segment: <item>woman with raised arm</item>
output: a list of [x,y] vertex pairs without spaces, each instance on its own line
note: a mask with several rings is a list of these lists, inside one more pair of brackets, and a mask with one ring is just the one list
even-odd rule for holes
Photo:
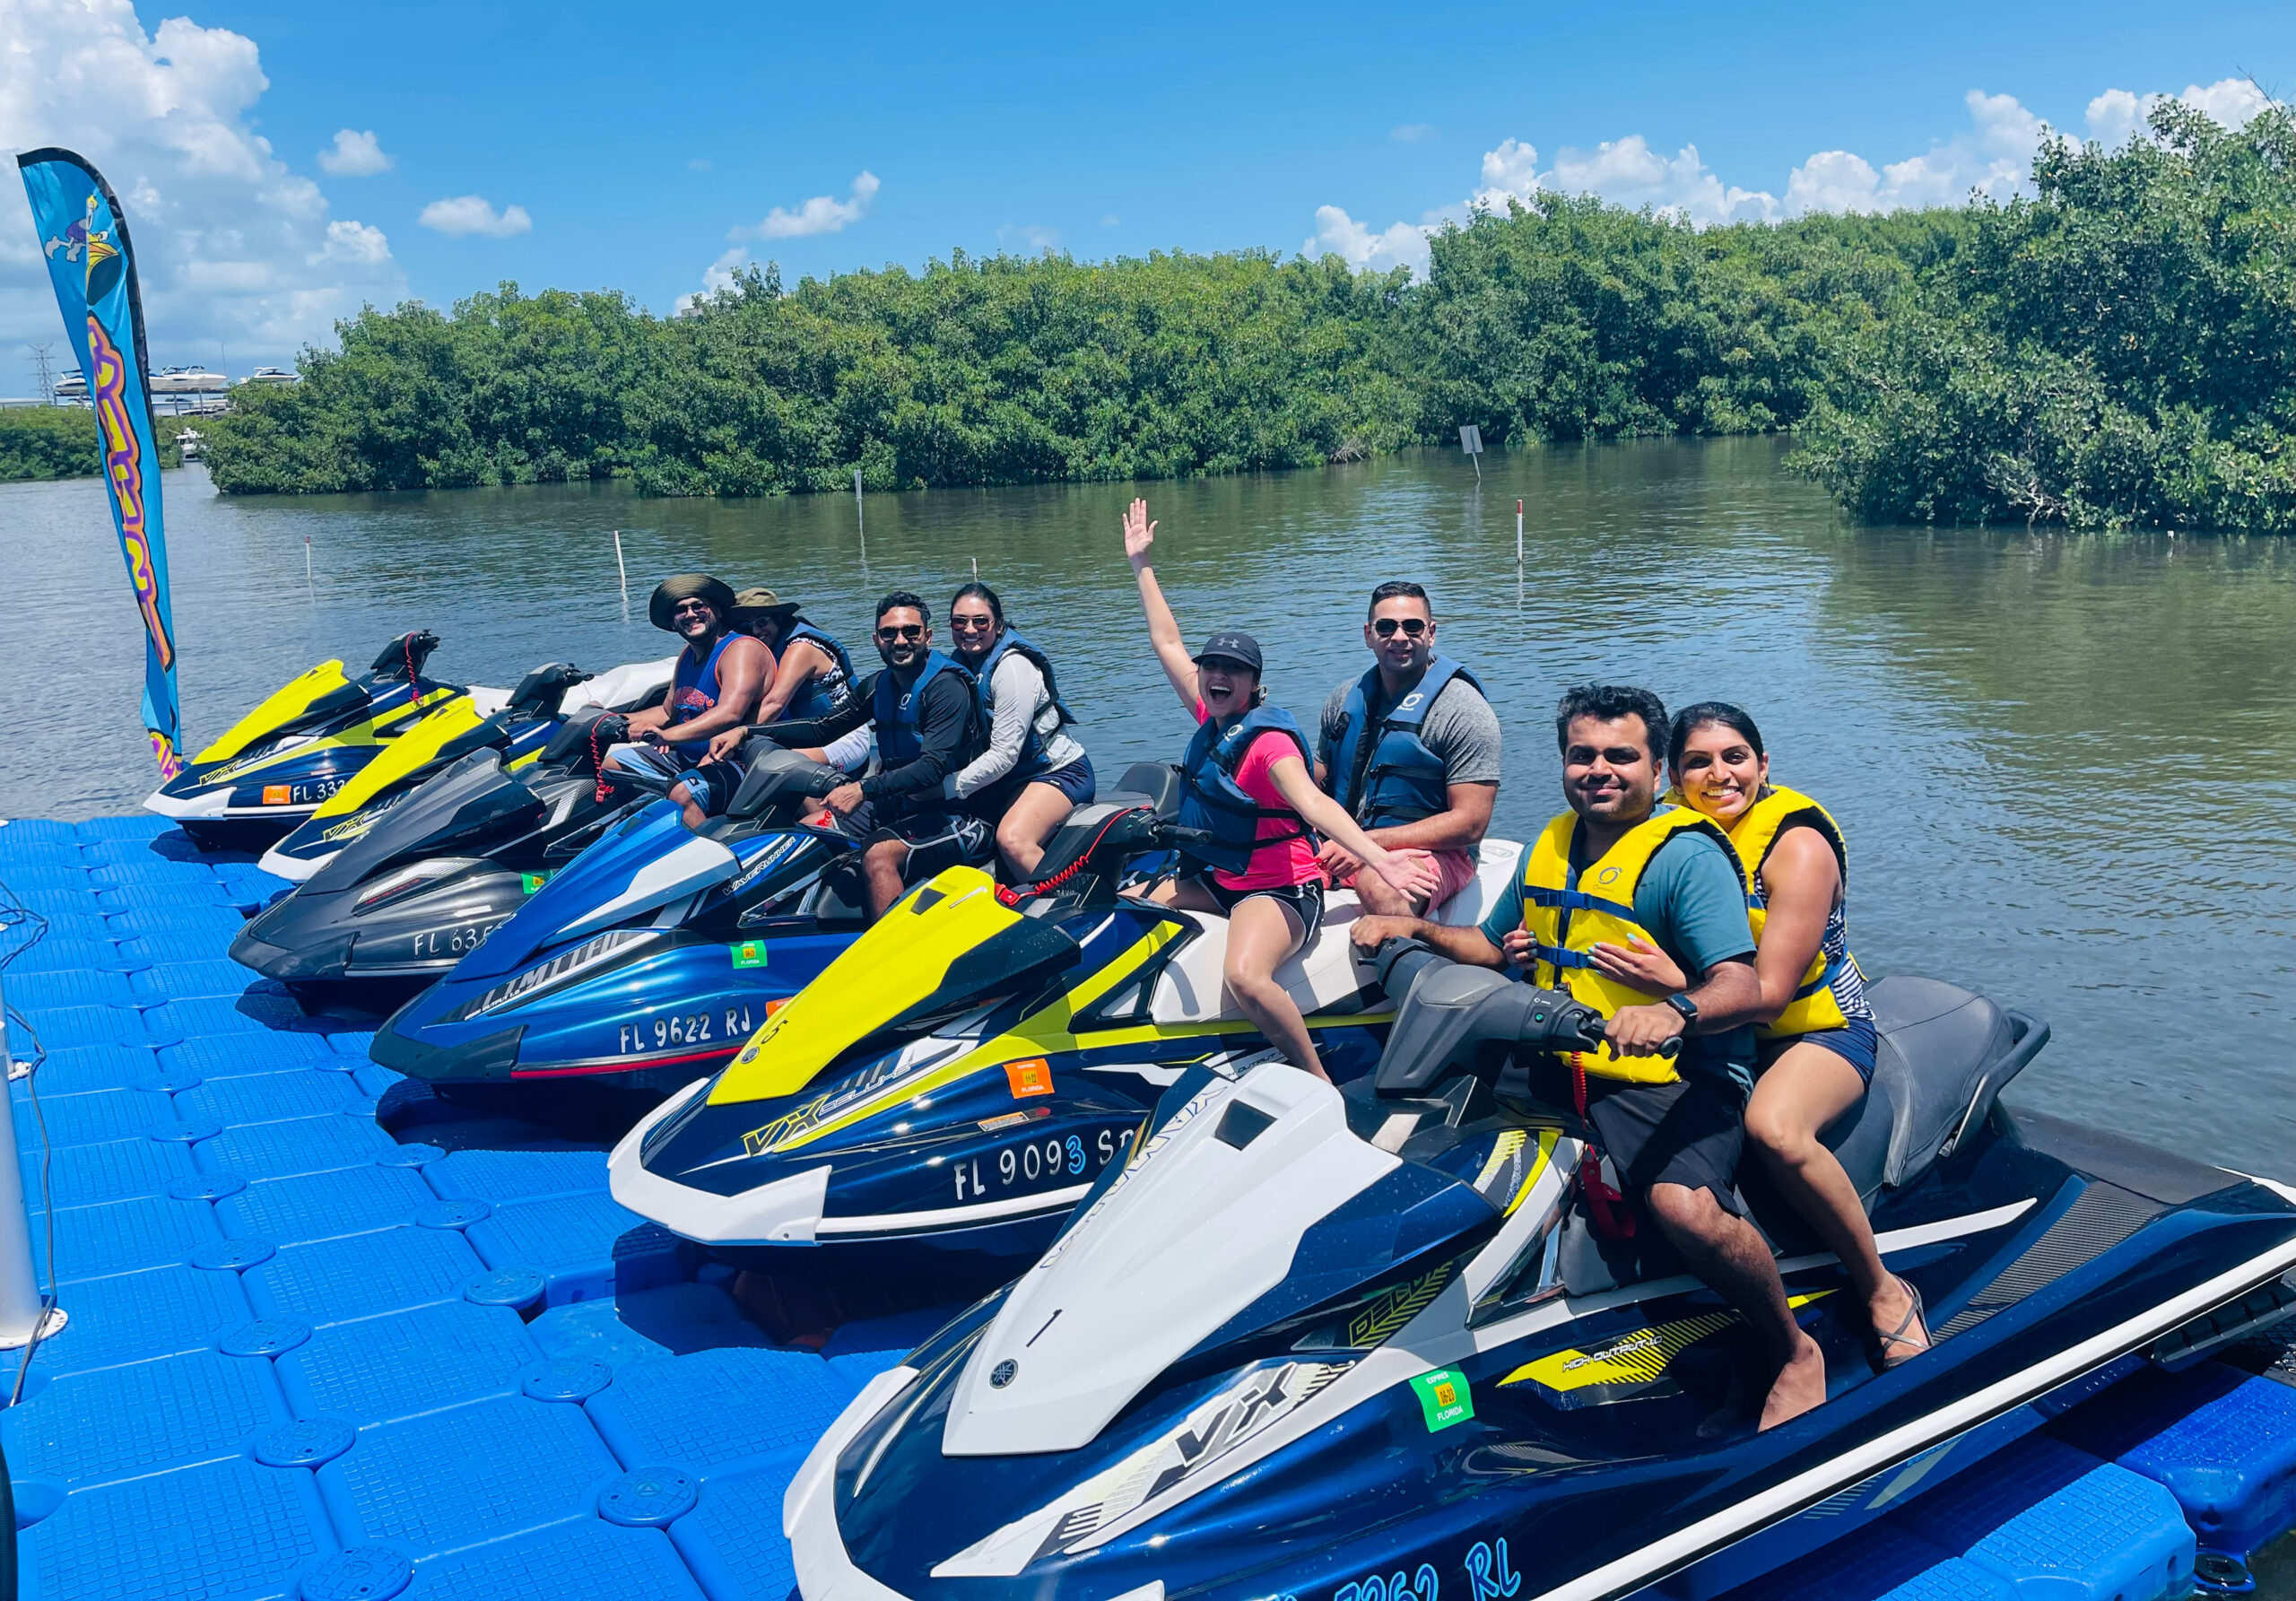
[[1308,739],[1293,718],[1265,702],[1260,648],[1248,633],[1217,631],[1191,656],[1153,573],[1151,554],[1157,525],[1149,520],[1145,500],[1135,499],[1123,521],[1126,554],[1135,573],[1154,650],[1174,691],[1199,725],[1183,759],[1180,824],[1207,836],[1187,846],[1181,877],[1159,883],[1152,894],[1161,903],[1226,916],[1229,926],[1223,978],[1239,1007],[1293,1066],[1326,1078],[1298,1005],[1274,977],[1277,967],[1312,939],[1322,921],[1326,883],[1317,860],[1317,832],[1335,840],[1405,897],[1429,895],[1437,873],[1424,850],[1385,851],[1314,783]]
[[[1878,1040],[1871,1007],[1846,935],[1846,843],[1839,827],[1816,800],[1769,781],[1769,761],[1760,731],[1747,712],[1724,702],[1704,702],[1684,709],[1672,720],[1668,763],[1678,801],[1721,825],[1739,859],[1758,947],[1755,966],[1762,1000],[1757,1025],[1757,1081],[1744,1119],[1749,1144],[1783,1195],[1839,1257],[1868,1312],[1883,1366],[1891,1368],[1928,1348],[1931,1343],[1918,1292],[1883,1267],[1859,1195],[1821,1136],[1865,1096],[1876,1066]],[[1684,975],[1665,953],[1638,940],[1627,947],[1597,943],[1587,952],[1593,966],[1610,977],[1663,996],[1683,988]]]

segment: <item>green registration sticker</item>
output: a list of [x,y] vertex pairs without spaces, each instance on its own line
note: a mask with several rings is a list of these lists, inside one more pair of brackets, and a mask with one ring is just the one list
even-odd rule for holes
[[1446,1369],[1417,1376],[1411,1382],[1420,1399],[1428,1431],[1434,1432],[1474,1416],[1469,1384],[1464,1375],[1457,1370]]
[[729,946],[733,966],[736,969],[754,969],[766,967],[768,963],[768,946],[764,941],[752,940],[735,943]]
[[549,873],[529,873],[521,874],[522,892],[529,896],[538,891],[548,880]]

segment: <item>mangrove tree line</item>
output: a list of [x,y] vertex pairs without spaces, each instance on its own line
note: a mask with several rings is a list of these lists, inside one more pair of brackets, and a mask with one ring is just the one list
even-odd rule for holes
[[1462,422],[1508,444],[1670,433],[1799,432],[1794,462],[1866,519],[2286,526],[2296,511],[2282,445],[2296,417],[2296,269],[2290,260],[2296,124],[2276,109],[2234,133],[2173,104],[2155,112],[2152,136],[2117,151],[2054,143],[2035,161],[2032,198],[1900,213],[1709,228],[1554,194],[1439,232],[1424,281],[1255,251],[1081,262],[1063,257],[968,258],[782,283],[775,269],[751,270],[677,317],[654,318],[617,292],[480,293],[444,313],[413,302],[339,324],[337,349],[304,353],[301,385],[247,395],[211,431],[207,459],[228,492],[319,492],[625,476],[653,494],[742,496],[848,488],[856,467],[873,489],[1189,475],[1314,465],[1454,438]]

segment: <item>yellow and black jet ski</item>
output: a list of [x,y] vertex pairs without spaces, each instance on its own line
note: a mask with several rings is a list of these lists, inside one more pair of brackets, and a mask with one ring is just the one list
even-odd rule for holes
[[[997,1252],[1040,1247],[1110,1162],[1120,1159],[1161,1092],[1193,1067],[1262,1057],[1269,1048],[1222,986],[1226,919],[1138,898],[1141,861],[1187,842],[1149,795],[1119,794],[1076,812],[1050,843],[1037,884],[1016,893],[970,866],[949,869],[912,892],[770,1018],[725,1068],[670,1098],[618,1144],[610,1162],[615,1199],[684,1237],[720,1249],[914,1240]],[[1328,1072],[1343,1082],[1376,1064],[1393,1011],[1351,947],[1353,893],[1336,892],[1317,939],[1277,971],[1299,1003]],[[1520,846],[1487,840],[1478,880],[1438,911],[1445,922],[1472,921],[1512,875]],[[1140,767],[1125,776],[1126,791],[1169,780],[1172,770]]]
[[328,798],[352,782],[387,744],[452,699],[468,696],[484,715],[508,705],[509,692],[448,685],[423,675],[425,662],[439,642],[436,633],[419,630],[398,637],[381,649],[366,675],[352,678],[340,659],[324,662],[281,687],[186,763],[180,772],[146,799],[145,808],[175,821],[204,848],[248,848],[267,845],[300,825]]

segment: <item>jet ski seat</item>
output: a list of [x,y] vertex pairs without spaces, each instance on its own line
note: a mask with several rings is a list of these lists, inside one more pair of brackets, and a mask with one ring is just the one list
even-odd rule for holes
[[[1822,1135],[1870,1212],[1883,1190],[1909,1185],[1953,1152],[1969,1130],[1984,1125],[2003,1086],[2028,1065],[2049,1037],[2047,1023],[1948,983],[1924,978],[1882,979],[1867,988],[1880,1036],[1876,1072],[1866,1097]],[[1673,1252],[1646,1226],[1629,1242],[1598,1240],[1582,1198],[1565,1224],[1560,1256],[1568,1292],[1583,1294],[1683,1271]],[[1775,1250],[1789,1257],[1822,1249],[1813,1231],[1775,1191],[1758,1161],[1750,1155],[1740,1170],[1739,1199]]]
[[1099,794],[1096,803],[1125,806],[1145,806],[1161,818],[1168,821],[1177,816],[1181,790],[1180,770],[1175,763],[1137,762],[1128,767],[1114,788]]

